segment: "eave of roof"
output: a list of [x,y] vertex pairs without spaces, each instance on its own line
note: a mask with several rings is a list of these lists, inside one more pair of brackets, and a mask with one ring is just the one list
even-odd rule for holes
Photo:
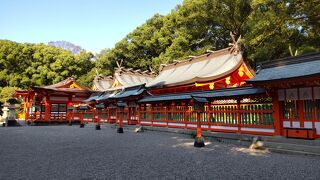
[[33,87],[30,89],[37,90],[42,90],[52,92],[57,92],[72,93],[89,93],[96,92],[91,90],[85,89],[86,90],[81,90],[74,88],[58,88],[42,87]]
[[319,77],[320,73],[320,53],[316,53],[311,54],[302,56],[283,59],[279,59],[278,61],[275,60],[261,65],[261,69],[257,71],[257,75],[253,78],[246,81],[249,83],[255,84],[256,83],[260,83],[267,82],[265,83],[276,81],[282,81],[299,78],[315,77],[313,76]]
[[99,96],[96,100],[96,101],[101,102],[102,101],[106,101],[110,99],[110,98],[114,96],[118,93],[120,92],[118,91],[107,91],[105,92]]
[[81,89],[85,90],[89,90],[91,89],[82,85],[77,82],[76,82],[75,78],[70,77],[66,79],[55,84],[47,86],[42,87],[45,88],[65,88],[65,86],[70,85],[73,83],[76,83],[78,87],[79,86]]
[[93,93],[88,99],[83,100],[83,102],[94,102],[104,93],[102,92],[97,92]]
[[233,97],[237,97],[251,95],[264,94],[267,92],[262,88],[245,87],[241,87],[239,88],[230,88],[215,90],[199,91],[186,93],[182,93],[168,94],[156,96],[147,96],[138,101],[140,103],[148,103],[157,102],[168,101],[185,100],[189,100],[193,98],[209,98],[207,99],[214,98]]
[[114,96],[109,99],[120,99],[132,97],[138,96],[142,94],[146,90],[144,85],[145,85],[144,83],[143,85],[139,85],[125,88],[120,92],[118,93]]

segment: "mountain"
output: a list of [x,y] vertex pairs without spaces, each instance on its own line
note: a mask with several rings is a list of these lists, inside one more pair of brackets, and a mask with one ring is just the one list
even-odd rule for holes
[[83,48],[79,46],[74,44],[67,41],[51,41],[47,43],[49,44],[48,45],[56,47],[70,51],[74,54],[78,54],[85,49],[83,49]]

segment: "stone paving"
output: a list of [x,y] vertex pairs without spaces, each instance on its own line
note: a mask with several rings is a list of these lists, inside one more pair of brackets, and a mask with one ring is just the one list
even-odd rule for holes
[[125,129],[125,134],[117,134],[116,129],[104,126],[97,132],[92,124],[81,130],[78,125],[70,126],[62,125],[60,126],[27,126],[6,128],[0,126],[0,179],[33,179],[140,179],[320,179],[320,157],[271,153],[267,151],[252,150],[234,145],[215,142],[207,142],[206,148],[193,148],[193,139],[189,136],[179,134],[147,131],[142,133],[135,133]]

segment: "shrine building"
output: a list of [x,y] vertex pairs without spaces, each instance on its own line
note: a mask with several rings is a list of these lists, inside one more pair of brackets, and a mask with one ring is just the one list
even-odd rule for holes
[[[93,122],[98,124],[109,123],[138,124],[144,126],[153,126],[169,128],[196,129],[200,125],[201,129],[210,131],[288,137],[314,139],[320,137],[320,53],[313,53],[300,56],[284,58],[261,63],[255,72],[245,61],[240,50],[233,48],[227,48],[216,51],[210,51],[198,56],[191,56],[187,59],[169,64],[161,64],[158,76],[151,72],[129,69],[118,67],[113,75],[108,77],[96,76],[94,80],[92,89],[87,88],[80,85],[70,78],[54,85],[42,87],[34,87],[27,91],[17,91],[15,95],[24,99],[25,115],[26,121],[54,121],[58,119],[64,119],[69,122],[78,120],[85,123]],[[34,108],[39,109],[41,118],[37,119],[34,115]]]

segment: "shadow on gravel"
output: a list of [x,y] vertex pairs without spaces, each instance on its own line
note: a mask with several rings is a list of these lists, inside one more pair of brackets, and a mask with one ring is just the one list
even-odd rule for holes
[[261,150],[253,149],[242,147],[232,147],[231,150],[235,155],[240,154],[240,153],[249,155],[254,156],[262,156],[267,157],[270,153],[270,151],[266,150]]
[[218,142],[214,141],[216,142],[205,141],[205,147],[201,148],[195,148],[194,145],[194,141],[192,137],[187,136],[185,137],[174,136],[170,138],[173,139],[177,142],[175,145],[172,145],[173,148],[183,148],[199,150],[203,151],[207,151],[207,152],[211,151],[215,151],[215,150],[227,147],[230,153],[232,153],[234,155],[238,155],[242,154],[259,157],[267,157],[270,155],[270,151],[266,150],[251,149],[247,147],[235,146],[237,145],[222,143]]

